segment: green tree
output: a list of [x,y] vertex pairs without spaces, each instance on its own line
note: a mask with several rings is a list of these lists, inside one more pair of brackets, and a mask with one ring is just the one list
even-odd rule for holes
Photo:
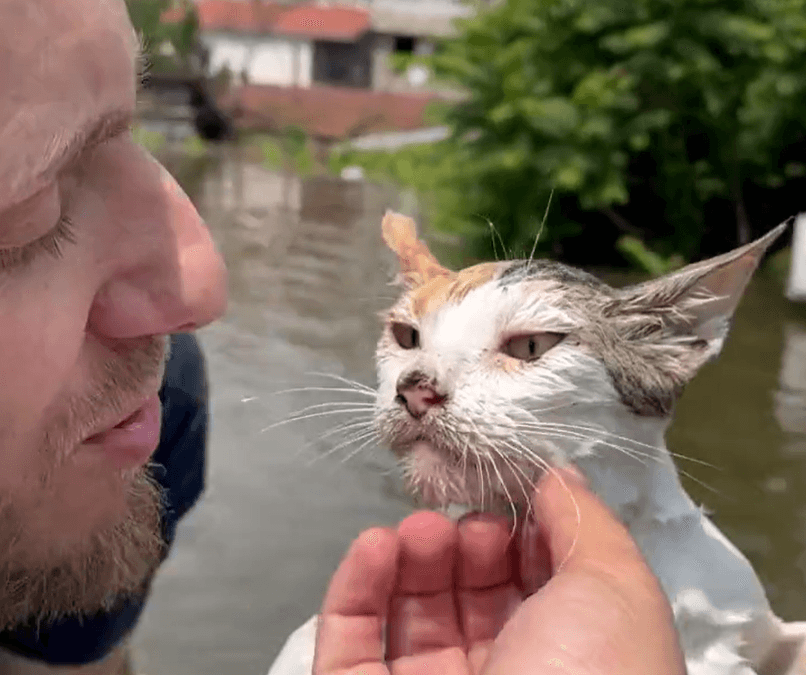
[[[125,0],[133,26],[140,36],[145,54],[152,68],[159,70],[172,69],[179,67],[188,68],[189,58],[197,47],[199,26],[198,17],[194,4],[189,0]],[[164,14],[171,9],[178,9],[179,18],[171,21],[163,21]],[[161,52],[166,45],[171,46],[175,56],[166,56]]]
[[703,236],[736,243],[770,227],[770,213],[750,212],[748,193],[756,205],[763,191],[797,184],[797,197],[803,194],[806,157],[787,157],[787,148],[804,139],[803,113],[806,108],[806,0],[506,0],[461,22],[459,35],[442,43],[430,62],[437,78],[465,89],[468,98],[445,112],[452,138],[434,148],[435,160],[417,171],[432,172],[434,225],[466,235],[482,255],[491,253],[490,220],[510,249],[529,252],[552,190],[555,197],[539,250],[559,252],[569,236],[595,240],[603,232],[631,236],[630,247],[643,240],[665,257],[677,252],[687,259],[700,254]]

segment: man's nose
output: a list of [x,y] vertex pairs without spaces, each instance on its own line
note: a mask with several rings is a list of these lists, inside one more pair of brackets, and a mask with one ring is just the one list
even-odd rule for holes
[[222,316],[227,305],[227,278],[225,266],[208,230],[190,200],[166,170],[152,163],[150,167],[155,181],[154,194],[141,195],[140,199],[154,199],[150,209],[146,205],[136,210],[141,220],[147,209],[148,215],[139,234],[136,228],[130,228],[125,241],[120,242],[120,247],[131,246],[132,253],[98,293],[90,313],[89,322],[92,329],[109,337],[127,338],[196,330]]

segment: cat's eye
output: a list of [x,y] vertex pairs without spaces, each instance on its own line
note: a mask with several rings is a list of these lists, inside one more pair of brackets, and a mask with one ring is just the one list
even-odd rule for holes
[[563,339],[564,335],[560,333],[543,332],[533,334],[518,336],[511,338],[503,345],[502,350],[504,353],[513,358],[524,361],[532,361],[538,358],[547,351],[553,347]]
[[420,347],[420,340],[419,331],[412,326],[404,323],[395,322],[391,324],[391,331],[398,345],[404,349],[413,349]]

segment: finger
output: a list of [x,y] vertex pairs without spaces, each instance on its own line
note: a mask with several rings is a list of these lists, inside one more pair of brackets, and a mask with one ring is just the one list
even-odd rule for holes
[[456,524],[440,514],[420,511],[408,517],[398,526],[399,554],[398,578],[390,607],[387,652],[387,658],[393,660],[454,647],[463,648],[463,640],[459,627],[454,596],[454,569],[458,536]]
[[474,514],[459,521],[459,540],[457,568],[458,603],[461,629],[465,637],[472,672],[481,672],[489,652],[490,645],[522,600],[515,572],[515,549],[511,525],[505,517],[488,514]]
[[519,570],[519,577],[518,584],[524,597],[531,595],[548,582],[551,576],[551,554],[545,536],[533,515],[529,513],[526,517],[517,542]]
[[560,470],[548,473],[540,481],[534,494],[534,504],[541,530],[551,555],[552,571],[556,574],[559,569],[567,571],[598,569],[611,569],[626,565],[644,570],[645,564],[642,554],[624,526],[612,513],[585,485],[585,480],[576,471]]
[[314,669],[316,675],[357,672],[367,675],[374,675],[388,672],[384,666],[383,627],[395,580],[398,551],[398,537],[394,530],[375,528],[361,534],[348,551],[332,579],[324,600],[317,635]]
[[685,670],[670,606],[661,588],[626,529],[598,498],[579,480],[565,472],[542,478],[533,501],[553,562],[554,575],[537,593],[524,601],[521,609],[502,630],[488,664],[489,675],[539,671],[548,663],[557,668],[580,673],[618,672],[624,675],[681,673]]

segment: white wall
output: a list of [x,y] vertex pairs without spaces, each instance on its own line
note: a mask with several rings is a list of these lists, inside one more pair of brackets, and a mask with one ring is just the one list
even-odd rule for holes
[[269,36],[255,36],[218,33],[209,33],[201,36],[210,54],[209,68],[212,75],[226,65],[235,77],[239,76],[245,69],[248,83],[284,86],[310,87],[312,72],[312,44],[306,41],[292,40]]

